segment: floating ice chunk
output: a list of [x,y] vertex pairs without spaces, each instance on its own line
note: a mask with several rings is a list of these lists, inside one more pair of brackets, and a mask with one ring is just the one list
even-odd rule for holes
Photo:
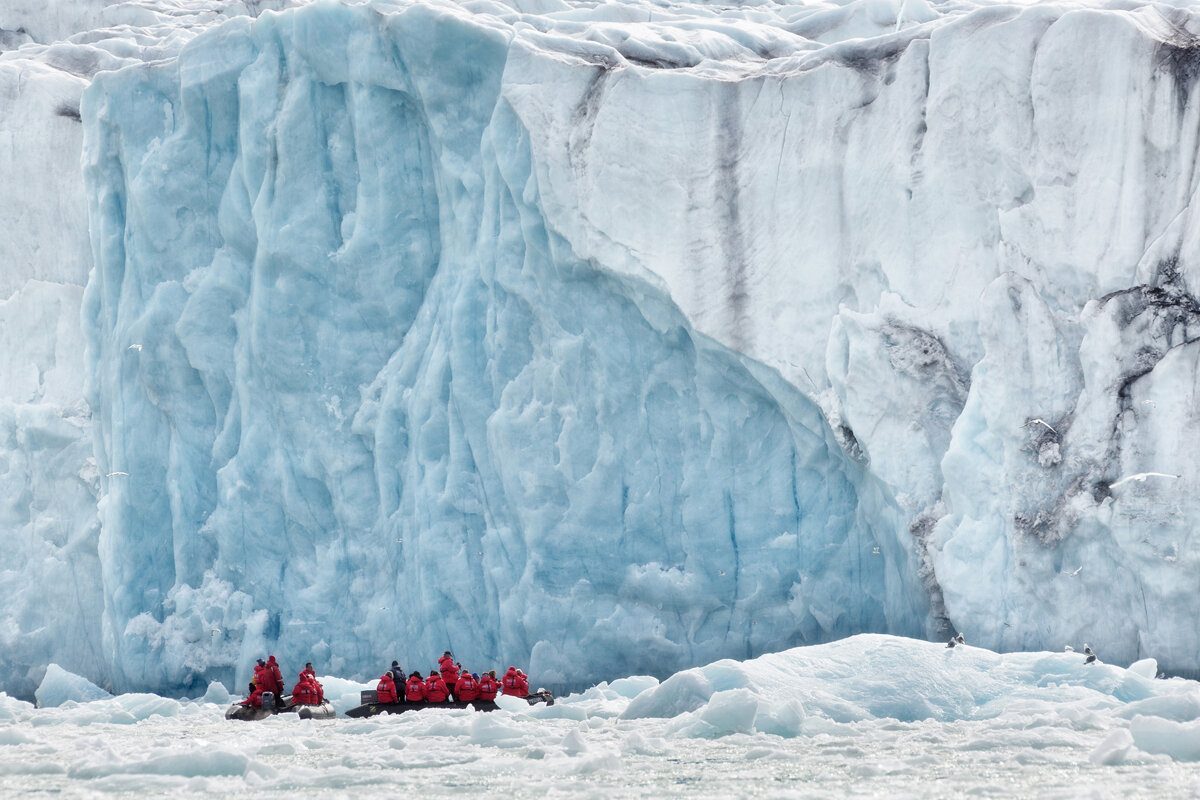
[[82,677],[69,672],[55,664],[51,664],[47,667],[45,676],[35,692],[38,707],[44,708],[60,706],[68,701],[83,702],[112,698],[109,693]]
[[6,692],[0,692],[0,722],[18,721],[28,718],[33,712],[34,706],[27,702],[11,697]]
[[1092,763],[1100,765],[1113,765],[1122,763],[1129,751],[1134,745],[1133,737],[1127,729],[1117,729],[1110,734],[1089,754],[1089,759]]
[[789,738],[799,736],[802,732],[806,714],[800,701],[792,699],[776,706],[760,702],[754,725],[756,730],[761,733],[767,733]]
[[1200,761],[1200,721],[1189,723],[1180,723],[1165,719],[1153,717],[1137,716],[1131,720],[1129,730],[1134,745],[1142,751],[1153,754],[1165,754],[1178,761]]
[[633,699],[647,689],[655,687],[660,683],[658,679],[650,676],[631,676],[602,684],[598,688],[605,687],[617,696]]
[[212,681],[201,700],[201,702],[222,705],[228,705],[231,701],[232,697],[228,689],[221,682]]
[[162,716],[167,717],[176,716],[180,713],[182,706],[177,700],[153,694],[138,693],[121,695],[110,701],[117,707],[133,716],[137,720],[142,720],[154,716]]
[[498,706],[506,711],[510,711],[515,713],[526,712],[531,708],[525,699],[510,696],[498,695],[495,700]]
[[589,750],[588,745],[578,729],[569,732],[563,739],[561,745],[565,753],[572,756],[578,755]]
[[484,714],[476,714],[471,719],[469,726],[469,741],[474,744],[496,747],[516,747],[525,743],[525,736],[519,728],[492,715]]
[[714,692],[714,687],[700,668],[677,673],[658,685],[648,689],[637,696],[620,716],[621,719],[662,718],[670,718],[699,709],[707,702]]
[[24,733],[17,729],[12,727],[0,728],[0,746],[10,746],[30,743],[34,740]]
[[1158,665],[1156,659],[1152,658],[1146,658],[1135,662],[1127,668],[1132,673],[1146,679],[1154,679],[1158,673]]
[[217,748],[166,753],[139,760],[123,760],[106,750],[91,754],[68,768],[67,775],[75,779],[91,779],[123,774],[168,775],[187,777],[242,776],[256,774],[261,777],[272,777],[277,773],[274,769],[241,753]]

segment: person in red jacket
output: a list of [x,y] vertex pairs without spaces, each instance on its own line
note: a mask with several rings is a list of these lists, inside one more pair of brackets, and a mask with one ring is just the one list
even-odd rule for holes
[[518,696],[519,690],[519,680],[515,666],[510,666],[504,676],[501,682],[502,686],[502,694],[509,696]]
[[319,685],[313,678],[306,673],[301,672],[299,680],[293,689],[292,700],[292,705],[319,705],[322,701],[323,697],[318,687]]
[[405,701],[412,703],[419,703],[426,701],[426,695],[425,684],[419,672],[415,670],[409,678],[405,686]]
[[249,686],[250,692],[249,696],[244,700],[240,702],[240,705],[261,708],[262,704],[262,699],[263,689],[254,682],[251,682]]
[[274,655],[269,655],[266,665],[266,671],[274,688],[270,690],[274,692],[277,697],[282,695],[284,687],[284,683],[281,670],[276,660]]
[[262,659],[259,659],[253,669],[253,684],[261,690],[266,692],[267,681],[265,663]]
[[479,695],[479,684],[470,672],[462,671],[458,680],[454,692],[454,696],[458,701],[469,702],[478,699]]
[[439,669],[440,675],[447,688],[448,692],[457,696],[455,689],[455,685],[459,677],[460,671],[453,658],[450,651],[445,651],[443,655],[439,660]]
[[494,701],[496,695],[499,690],[499,684],[496,678],[494,669],[481,676],[479,683],[478,699],[482,701]]
[[302,670],[301,675],[308,674],[315,680],[316,676],[311,662],[306,662],[304,670]]
[[380,703],[396,703],[398,700],[395,684],[390,673],[384,673],[379,680],[377,687],[377,701]]
[[427,679],[425,683],[426,693],[426,701],[430,703],[441,703],[447,701],[450,695],[449,689],[444,681],[438,671],[432,671]]
[[529,686],[528,677],[519,669],[516,670],[517,680],[517,691],[516,696],[524,698],[529,696]]

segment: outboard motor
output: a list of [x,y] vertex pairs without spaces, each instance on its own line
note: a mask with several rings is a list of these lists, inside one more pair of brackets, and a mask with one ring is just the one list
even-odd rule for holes
[[274,710],[276,707],[276,698],[274,693],[270,692],[264,692],[261,697],[262,704],[262,708],[266,710]]
[[377,690],[360,690],[360,704],[366,705],[378,702],[378,694]]

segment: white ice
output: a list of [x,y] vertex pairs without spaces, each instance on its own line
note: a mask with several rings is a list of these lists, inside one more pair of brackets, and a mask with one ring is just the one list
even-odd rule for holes
[[[967,645],[950,650],[941,645],[870,634],[745,661],[722,661],[659,680],[642,676],[618,679],[560,699],[553,707],[518,704],[496,712],[424,711],[360,720],[303,721],[288,715],[253,723],[225,721],[221,704],[129,695],[43,710],[0,695],[0,791],[10,796],[51,790],[71,797],[131,793],[194,797],[328,795],[407,793],[439,798],[478,794],[519,797],[698,797],[767,796],[952,797],[973,796],[1189,796],[1200,776],[1200,683],[1160,679],[1106,664],[1084,665],[1082,654],[1041,652],[999,655]],[[322,676],[327,689],[339,679]]]
[[0,19],[0,179],[0,265],[0,527],[8,556],[0,572],[0,685],[29,697],[52,661],[114,690],[242,685],[253,657],[273,649],[291,666],[315,659],[356,680],[370,677],[374,660],[451,647],[465,659],[522,662],[557,683],[682,668],[870,630],[925,635],[957,629],[995,649],[1053,648],[1089,639],[1110,662],[1153,657],[1168,671],[1200,668],[1197,519],[1196,277],[1200,245],[1192,219],[1200,22],[1188,6],[1141,3],[858,2],[773,4],[489,2],[260,3],[82,2],[6,4]]

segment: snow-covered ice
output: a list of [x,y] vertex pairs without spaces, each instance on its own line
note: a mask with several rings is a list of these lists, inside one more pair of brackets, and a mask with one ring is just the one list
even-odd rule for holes
[[109,690],[204,691],[213,678],[241,687],[254,654],[272,650],[290,664],[312,659],[353,680],[371,677],[375,660],[450,647],[466,661],[522,662],[554,684],[649,671],[662,676],[723,657],[743,658],[869,630],[925,636],[959,630],[994,649],[1041,649],[1089,639],[1110,662],[1153,658],[1167,671],[1200,668],[1200,555],[1191,532],[1200,513],[1195,284],[1200,248],[1191,216],[1199,109],[1200,21],[1189,6],[1126,2],[601,3],[525,2],[74,2],[15,2],[0,10],[0,185],[0,226],[0,506],[7,561],[0,569],[0,686],[29,697],[52,662]]
[[308,721],[285,715],[254,723],[225,721],[219,704],[130,695],[42,710],[0,695],[0,792],[13,796],[49,790],[72,796],[118,795],[212,797],[251,793],[256,797],[405,793],[438,798],[477,794],[511,797],[793,797],[1192,796],[1200,776],[1200,684],[1180,679],[1160,680],[1107,664],[1084,665],[1081,653],[1024,653],[1000,655],[969,646],[957,648],[885,636],[866,635],[743,661],[723,661],[682,672],[662,681],[646,677],[618,678],[546,705],[495,711],[423,711],[368,719]]

